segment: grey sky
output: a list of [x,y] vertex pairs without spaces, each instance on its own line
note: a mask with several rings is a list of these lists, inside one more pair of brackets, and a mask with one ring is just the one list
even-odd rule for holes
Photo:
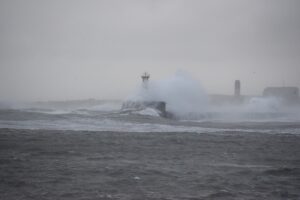
[[232,94],[233,80],[240,79],[242,83],[242,94],[260,94],[266,86],[300,86],[300,0],[205,0],[138,0],[132,1],[118,0],[96,1],[88,0],[83,1],[75,0],[0,0],[0,99],[55,100],[94,98],[125,98],[140,81],[140,74],[146,71],[152,75],[151,79],[160,79],[175,73],[177,69],[187,71],[200,81],[208,93],[219,93]]

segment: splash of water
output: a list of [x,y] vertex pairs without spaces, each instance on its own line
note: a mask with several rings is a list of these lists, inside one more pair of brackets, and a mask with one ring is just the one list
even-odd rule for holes
[[171,112],[179,116],[185,115],[191,113],[202,113],[207,111],[208,103],[208,96],[197,80],[187,73],[182,71],[177,71],[174,75],[162,80],[158,80],[150,81],[147,88],[141,87],[133,94],[126,100],[135,101],[162,101],[166,102],[167,106],[167,111]]
[[146,88],[142,86],[126,100],[133,101],[165,101],[167,106],[167,111],[172,113],[177,118],[185,120],[226,120],[234,121],[263,120],[276,120],[286,118],[299,118],[299,109],[289,110],[287,106],[282,103],[279,98],[271,97],[245,97],[243,102],[238,103],[234,101],[234,97],[230,97],[233,101],[226,104],[226,100],[223,105],[212,105],[209,101],[208,95],[197,80],[187,73],[182,71],[177,71],[174,75],[162,80],[152,80],[148,83],[148,87]]

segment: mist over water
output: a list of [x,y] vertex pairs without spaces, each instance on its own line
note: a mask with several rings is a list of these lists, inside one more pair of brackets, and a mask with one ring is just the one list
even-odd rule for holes
[[286,122],[291,121],[300,121],[300,106],[288,106],[283,104],[281,100],[276,98],[260,97],[251,97],[242,103],[237,105],[231,104],[233,105],[227,105],[211,106],[210,109],[211,116],[206,119],[209,120],[218,120],[230,122],[253,121],[260,122],[269,121],[273,121],[277,122],[282,121]]
[[280,99],[273,97],[253,97],[249,99],[249,101],[244,105],[243,106],[243,110],[246,112],[275,112],[280,111],[281,107],[282,107],[282,103],[280,100]]
[[[145,85],[141,83],[136,87],[135,91],[127,97],[124,101],[162,101],[166,103],[166,111],[173,114],[174,119],[185,120],[212,121],[228,121],[232,122],[249,121],[300,121],[300,103],[288,104],[278,97],[266,96],[241,96],[237,98],[232,95],[220,95],[220,97],[215,97],[209,94],[201,85],[201,81],[195,78],[187,72],[182,70],[177,70],[175,73],[163,79],[157,80],[150,78],[149,82]],[[79,113],[97,112],[101,113],[106,112],[120,112],[122,101],[108,101],[91,99],[89,100],[81,100],[41,103],[34,102],[0,101],[0,110],[22,110],[47,113],[52,114]],[[135,110],[134,114],[154,116],[159,116],[159,111],[148,108],[145,110]],[[214,103],[215,100],[221,103]]]
[[300,133],[300,108],[299,104],[289,105],[285,103],[280,98],[259,96],[254,97],[248,96],[244,96],[236,97],[232,95],[222,95],[218,96],[210,95],[204,89],[199,81],[184,71],[177,71],[176,73],[162,80],[152,80],[151,78],[147,84],[139,84],[135,92],[128,97],[125,101],[141,102],[146,101],[164,101],[166,104],[166,111],[171,114],[169,118],[162,117],[160,111],[149,107],[130,110],[123,110],[122,105],[123,101],[99,100],[94,99],[66,101],[20,103],[14,102],[4,102],[0,103],[0,128],[52,129],[67,130],[122,131],[145,132],[149,132],[153,131],[158,132],[211,132],[229,130],[236,130],[241,128],[245,131],[250,131],[259,127],[264,131],[296,133]]
[[195,80],[191,75],[183,71],[178,71],[173,75],[161,80],[150,80],[146,86],[141,84],[136,91],[125,100],[128,101],[164,101],[166,104],[166,110],[174,115],[176,119],[185,120],[218,120],[235,122],[233,121],[263,121],[282,120],[286,121],[290,120],[295,121],[300,120],[300,109],[299,104],[293,105],[287,105],[282,99],[275,97],[267,97],[261,96],[251,97],[246,96],[236,97],[227,95],[228,100],[218,104],[211,103],[213,97],[204,90],[199,81]]

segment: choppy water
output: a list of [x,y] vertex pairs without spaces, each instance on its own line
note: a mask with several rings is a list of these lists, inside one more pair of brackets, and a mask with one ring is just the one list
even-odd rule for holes
[[[0,199],[174,199],[299,199],[299,151],[300,122],[296,108],[271,112],[216,107],[208,112],[194,113],[177,116],[174,120],[160,117],[157,111],[149,108],[142,110],[121,111],[121,102],[111,101],[84,101],[80,102],[39,103],[8,106],[3,106],[0,110],[0,142],[1,186]],[[90,131],[103,131],[100,135]],[[53,130],[78,130],[76,131],[51,131]],[[49,129],[47,130],[28,130],[30,129]]]
[[256,111],[251,111],[243,109],[215,107],[208,112],[198,113],[191,113],[179,116],[174,119],[161,118],[156,110],[149,108],[142,110],[135,110],[127,111],[121,110],[122,101],[102,101],[88,100],[86,101],[54,102],[42,103],[29,103],[20,105],[2,105],[0,108],[0,128],[35,129],[62,130],[78,130],[101,131],[130,132],[199,132],[197,133],[208,132],[240,131],[247,132],[282,133],[300,134],[300,116],[295,108],[291,108],[273,112],[260,110]]

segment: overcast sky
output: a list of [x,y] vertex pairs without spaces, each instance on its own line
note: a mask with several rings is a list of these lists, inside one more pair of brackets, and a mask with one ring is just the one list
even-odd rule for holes
[[179,69],[186,71],[200,81],[208,93],[232,94],[234,79],[241,79],[243,94],[261,94],[266,86],[300,86],[300,0],[149,0],[94,0],[0,0],[0,99],[47,100],[60,100],[94,98],[103,99],[125,98],[140,82],[140,76],[145,70],[151,74],[151,79],[162,79],[173,74]]

